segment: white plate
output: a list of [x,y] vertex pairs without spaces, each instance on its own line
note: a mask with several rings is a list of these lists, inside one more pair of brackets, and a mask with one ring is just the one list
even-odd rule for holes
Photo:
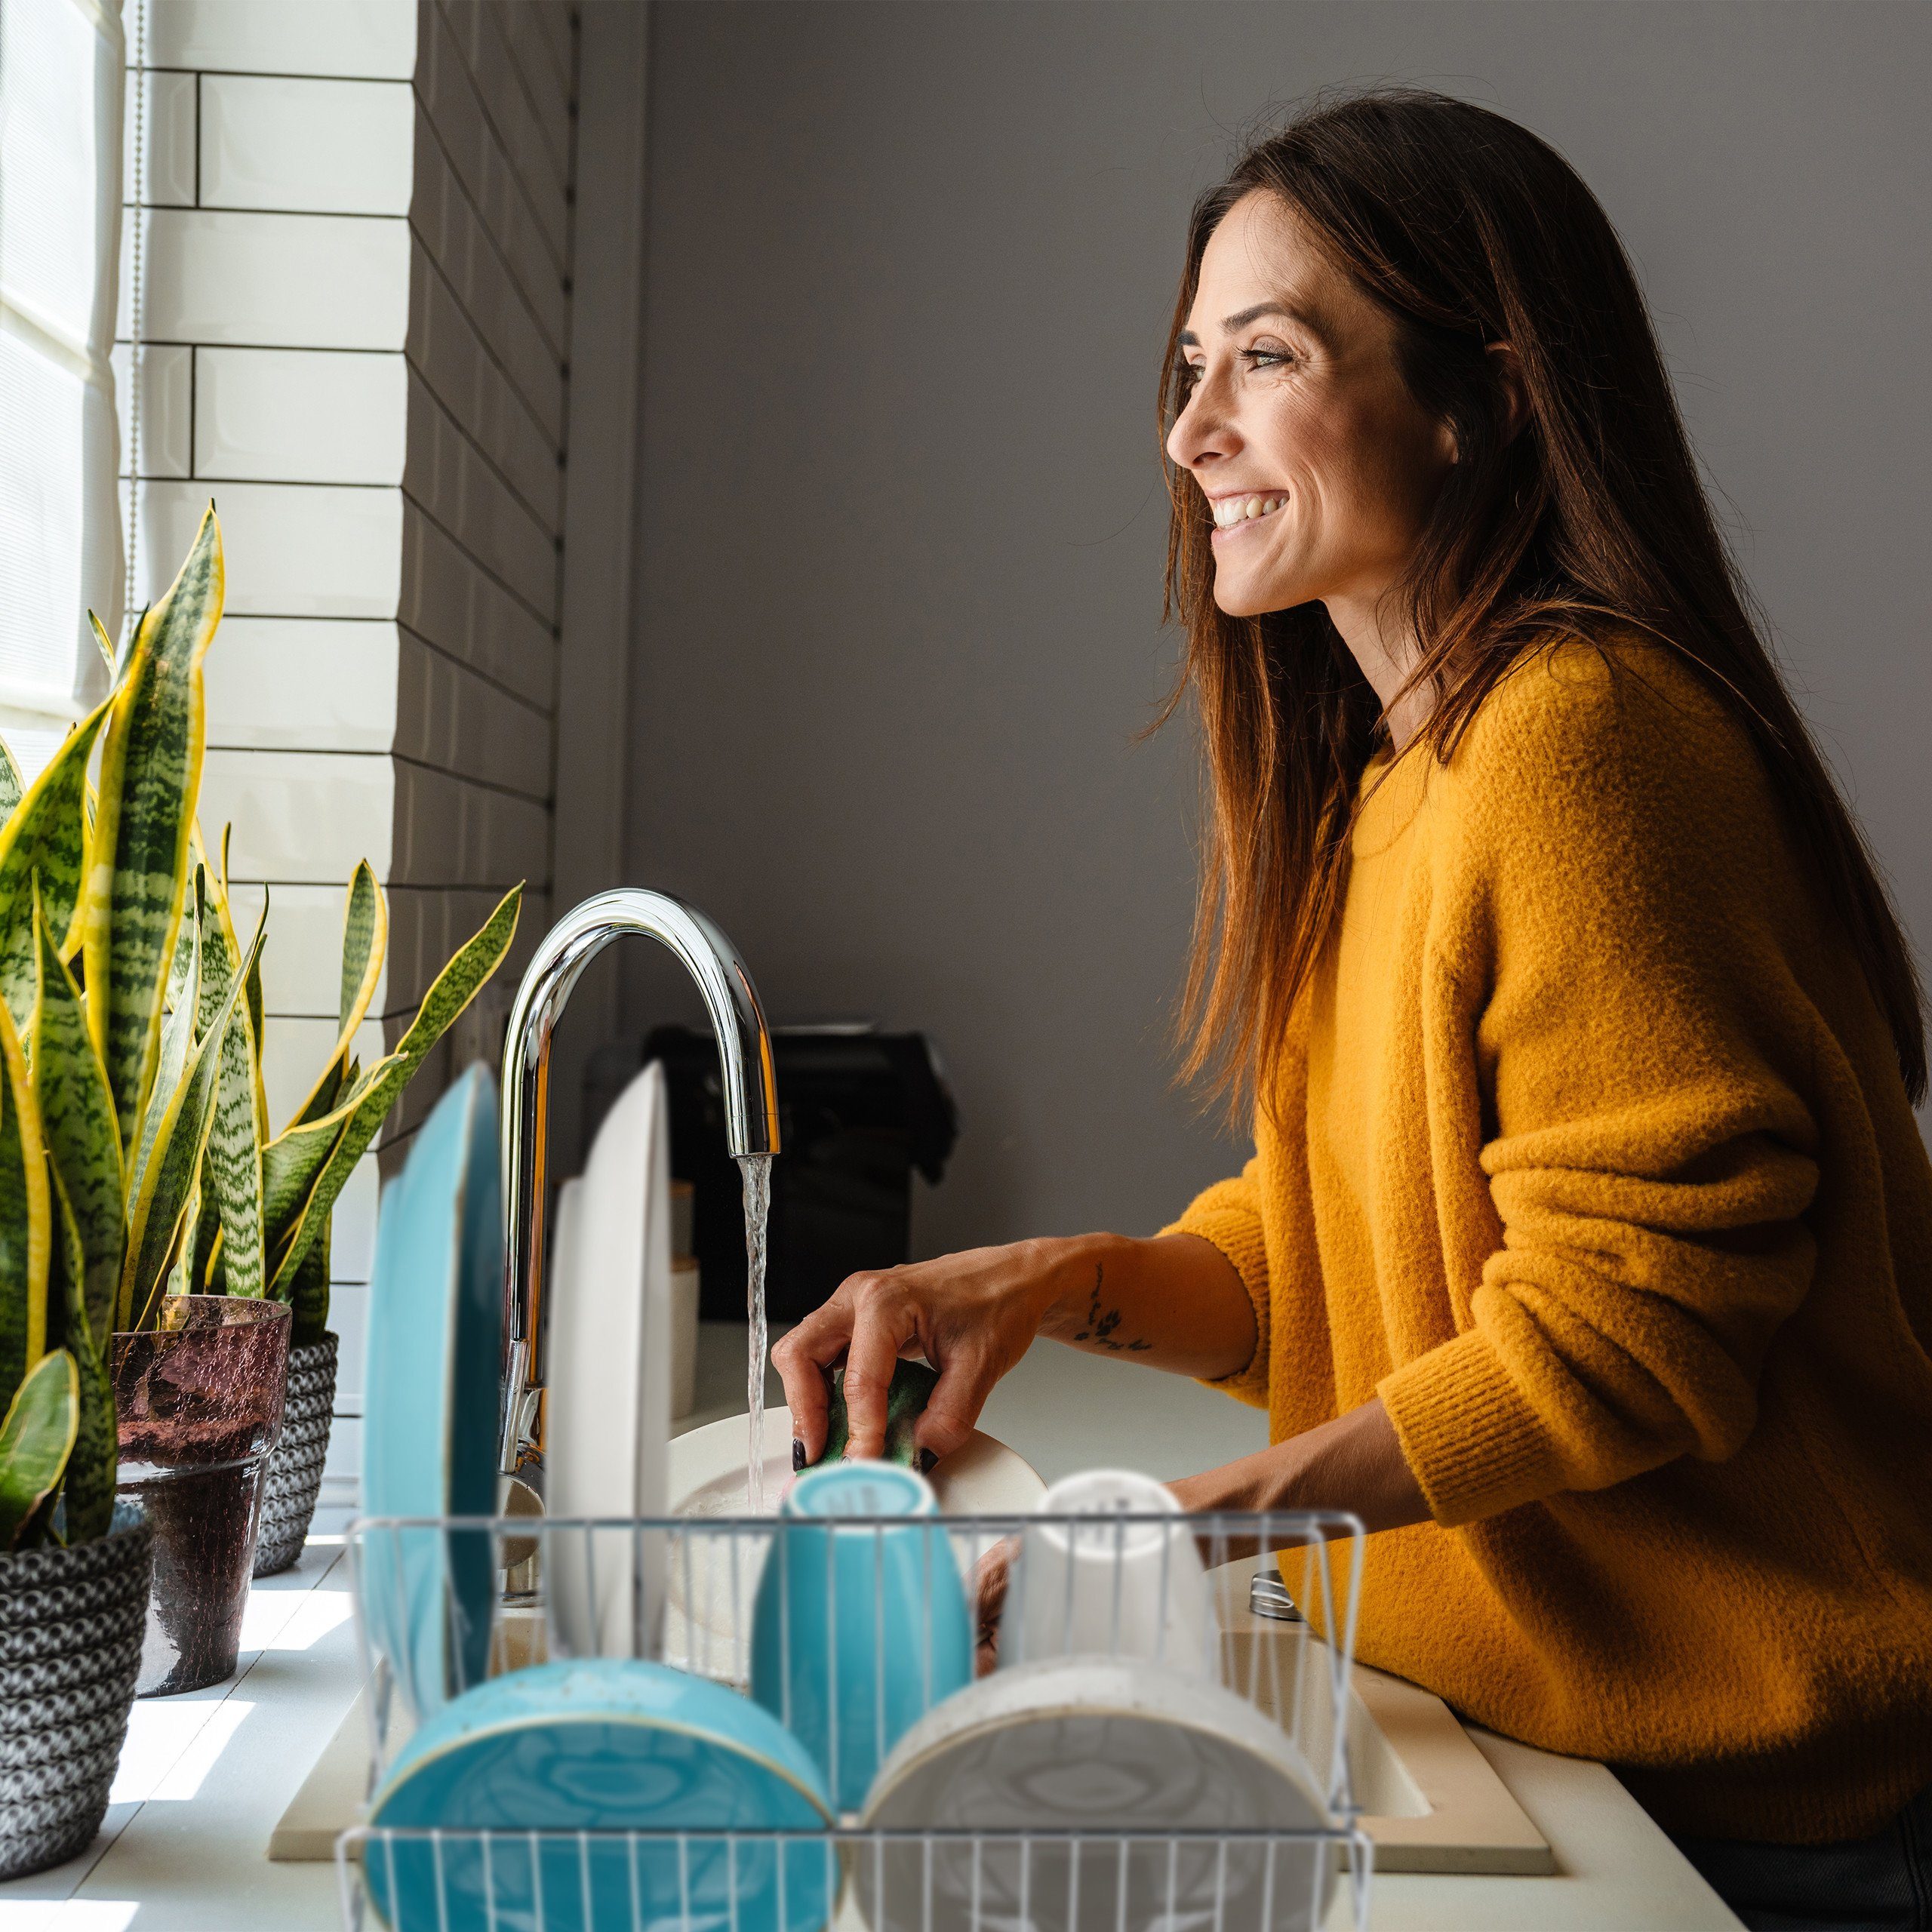
[[[666,1661],[742,1687],[749,1679],[748,1644],[752,1606],[768,1546],[767,1538],[703,1534],[702,1520],[745,1513],[749,1422],[740,1414],[704,1426],[672,1440],[669,1458],[671,1514],[693,1519],[694,1530],[671,1550],[663,1655]],[[976,1432],[961,1448],[937,1465],[928,1477],[944,1515],[1023,1516],[1031,1512],[1045,1490],[1042,1480],[1022,1457],[994,1438]],[[767,1513],[773,1515],[792,1476],[789,1408],[777,1404],[765,1411],[764,1484]],[[958,1540],[956,1550],[964,1577],[992,1536]]]
[[[1287,1733],[1233,1692],[1192,1673],[1140,1661],[1055,1659],[1001,1669],[934,1707],[900,1740],[875,1780],[863,1820],[867,1829],[917,1831],[940,1824],[983,1835],[935,1842],[928,1862],[918,1839],[852,1858],[861,1912],[872,1932],[970,1932],[1026,1924],[1032,1932],[1187,1932],[1187,1928],[1266,1925],[1269,1932],[1300,1932],[1322,1921],[1336,1875],[1336,1858],[1321,1839],[1171,1838],[1174,1831],[1320,1832],[1328,1823],[1314,1777]],[[1143,1832],[1134,1841],[1091,1838],[1075,1847],[1011,1835],[1026,1832]]]
[[[581,1178],[563,1190],[548,1295],[545,1425],[546,1509],[552,1518],[652,1516],[666,1513],[670,1406],[670,1269],[668,1114],[662,1065],[654,1061],[625,1088],[598,1131]],[[554,1635],[571,1655],[633,1655],[645,1651],[662,1595],[662,1554],[655,1540],[604,1532],[553,1542],[548,1584]]]

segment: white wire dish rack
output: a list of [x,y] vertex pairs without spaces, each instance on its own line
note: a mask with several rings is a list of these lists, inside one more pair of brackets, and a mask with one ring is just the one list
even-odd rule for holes
[[[355,1524],[349,1542],[371,1696],[372,1823],[343,1835],[337,1854],[345,1924],[409,1932],[1236,1932],[1367,1925],[1372,1856],[1351,1789],[1346,1716],[1361,1542],[1354,1518],[1318,1512],[1172,1516],[1125,1511],[1106,1515],[947,1515],[921,1520],[844,1512],[830,1525],[764,1516],[660,1519],[382,1518]],[[771,1770],[772,1815],[697,1817],[721,1749]]]

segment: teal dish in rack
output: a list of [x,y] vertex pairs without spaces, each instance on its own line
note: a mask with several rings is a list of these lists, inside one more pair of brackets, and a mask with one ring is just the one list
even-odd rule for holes
[[[598,1928],[675,1926],[699,1932],[823,1932],[837,1893],[838,1865],[829,1798],[809,1753],[766,1712],[730,1688],[651,1662],[591,1659],[525,1668],[485,1683],[442,1708],[402,1749],[374,1799],[363,1857],[368,1896],[386,1927],[467,1932],[598,1932]],[[383,1835],[390,1829],[441,1832],[441,1840]]]
[[[382,1201],[369,1295],[363,1508],[371,1516],[489,1516],[494,1512],[502,1314],[503,1217],[494,1084],[481,1064],[469,1068],[436,1105]],[[365,1535],[359,1589],[369,1636],[419,1721],[487,1674],[495,1559],[488,1531],[380,1528]]]
[[[753,1697],[802,1740],[823,1770],[841,1812],[861,1807],[880,1765],[900,1739],[931,1706],[973,1681],[974,1638],[961,1575],[931,1486],[920,1475],[895,1463],[861,1460],[822,1463],[798,1478],[785,1498],[754,1604],[750,1681]],[[903,1518],[876,1524],[851,1518]]]

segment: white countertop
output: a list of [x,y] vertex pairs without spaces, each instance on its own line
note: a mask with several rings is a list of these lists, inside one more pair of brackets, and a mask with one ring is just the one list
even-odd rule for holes
[[[238,1676],[227,1684],[180,1697],[137,1701],[112,1807],[102,1833],[87,1854],[53,1872],[0,1885],[0,1932],[321,1932],[343,1924],[333,1865],[269,1863],[265,1854],[269,1835],[355,1700],[360,1672],[349,1589],[339,1540],[313,1543],[296,1571],[257,1585],[250,1606]],[[1598,1764],[1552,1756],[1478,1730],[1474,1740],[1556,1851],[1559,1873],[1546,1878],[1383,1875],[1374,1882],[1371,1923],[1382,1932],[1734,1932],[1737,1923],[1608,1771]],[[1349,1924],[1344,1890],[1331,1926]]]

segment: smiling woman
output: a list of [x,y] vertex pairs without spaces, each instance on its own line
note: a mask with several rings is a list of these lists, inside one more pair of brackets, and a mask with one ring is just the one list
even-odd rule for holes
[[809,1454],[823,1435],[822,1365],[843,1356],[854,1451],[875,1453],[894,1359],[921,1353],[941,1371],[918,1439],[943,1455],[1036,1334],[1205,1379],[1269,1411],[1271,1448],[1171,1485],[1190,1508],[1346,1508],[1371,1529],[1357,1648],[1500,1732],[1613,1765],[1750,1924],[1909,1924],[1932,1879],[1932,1517],[1922,1459],[1932,1435],[1932,1168],[1912,1115],[1927,1069],[1913,962],[1862,839],[1758,634],[1712,519],[1637,284],[1604,211],[1553,149],[1500,115],[1435,95],[1388,92],[1324,106],[1250,149],[1194,210],[1161,388],[1171,505],[1167,603],[1188,638],[1179,690],[1199,712],[1214,798],[1188,992],[1187,1070],[1253,1122],[1256,1156],[1151,1241],[1100,1234],[984,1249],[852,1278],[774,1352]]

